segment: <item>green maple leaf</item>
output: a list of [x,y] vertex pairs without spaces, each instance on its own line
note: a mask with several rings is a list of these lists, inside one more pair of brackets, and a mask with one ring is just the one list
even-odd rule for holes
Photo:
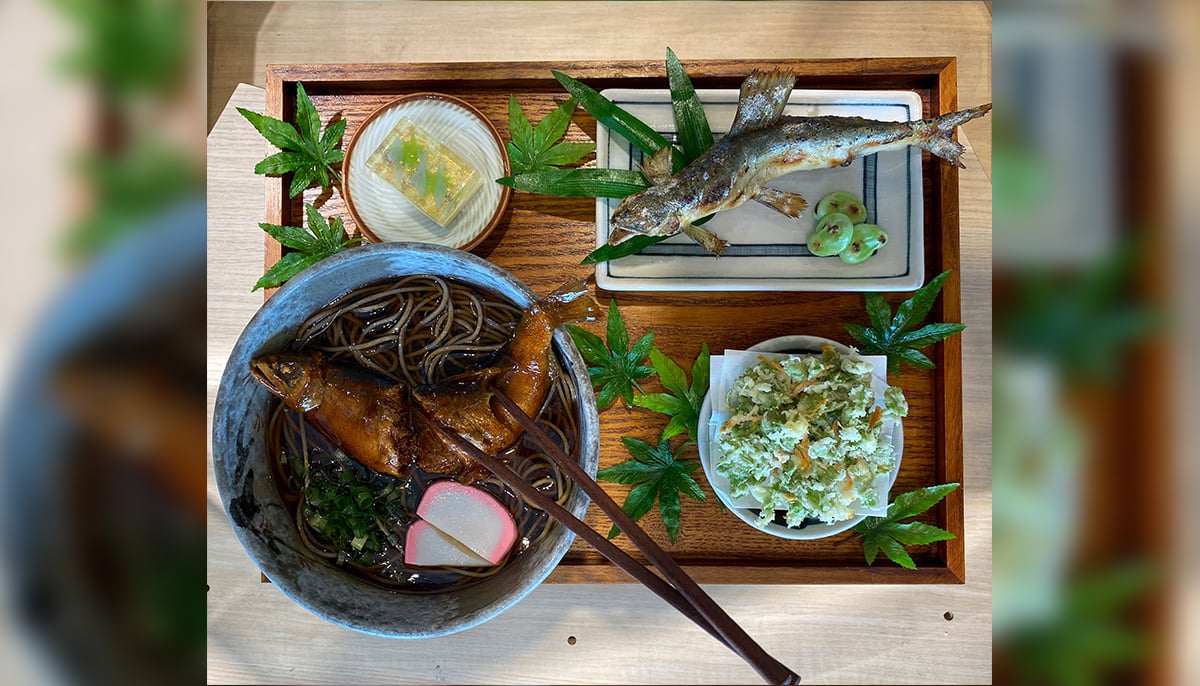
[[[667,439],[662,439],[654,446],[632,437],[624,436],[620,438],[633,459],[597,472],[597,479],[634,486],[621,507],[634,522],[638,521],[658,504],[661,517],[671,543],[675,542],[679,533],[681,507],[680,492],[697,501],[706,501],[706,496],[691,475],[699,466],[698,462],[678,460],[678,452],[673,453]],[[610,539],[620,534],[620,527],[614,526],[608,534]]]
[[864,555],[870,566],[881,550],[889,559],[906,568],[915,570],[916,566],[905,548],[911,545],[921,545],[954,538],[953,534],[938,527],[917,521],[905,522],[900,521],[921,514],[940,502],[946,495],[959,487],[959,483],[950,483],[920,489],[897,496],[889,506],[885,517],[867,517],[852,529],[863,536]]
[[335,217],[329,222],[310,203],[305,206],[309,229],[260,223],[259,227],[270,235],[283,246],[291,249],[261,277],[252,290],[281,285],[311,265],[356,244],[363,242],[362,238],[347,239],[342,219]]
[[598,391],[597,408],[603,411],[620,397],[628,407],[634,403],[633,391],[635,387],[641,391],[638,381],[654,374],[654,369],[644,364],[653,346],[653,332],[648,333],[631,346],[626,326],[614,300],[610,300],[606,334],[607,343],[595,334],[574,325],[568,325],[567,330],[581,354],[590,366],[588,370],[594,387]]
[[296,125],[239,107],[238,111],[272,144],[282,151],[259,161],[254,170],[256,174],[280,176],[290,173],[294,174],[289,189],[289,197],[295,197],[315,181],[324,189],[341,180],[336,167],[344,158],[344,151],[337,147],[344,135],[347,121],[341,119],[328,125],[322,134],[320,116],[301,83],[297,82]]
[[508,106],[510,137],[511,141],[506,143],[512,169],[514,175],[554,169],[577,162],[595,150],[595,144],[560,140],[564,136],[576,107],[575,98],[569,98],[533,127],[515,98],[510,95]]
[[958,333],[965,329],[965,325],[958,323],[935,323],[913,328],[923,321],[931,309],[950,271],[948,270],[933,279],[900,305],[893,316],[890,307],[879,293],[865,293],[866,308],[871,325],[867,327],[856,323],[843,324],[847,331],[861,346],[861,352],[868,354],[883,354],[887,356],[889,373],[898,374],[901,362],[923,369],[934,369],[935,363],[919,350]]
[[649,356],[652,365],[667,392],[641,395],[633,399],[634,405],[672,416],[662,432],[662,438],[667,439],[686,431],[694,444],[698,441],[699,419],[700,409],[709,386],[709,361],[710,355],[707,343],[702,343],[702,348],[692,366],[692,380],[690,385],[682,368],[656,348],[651,349]]

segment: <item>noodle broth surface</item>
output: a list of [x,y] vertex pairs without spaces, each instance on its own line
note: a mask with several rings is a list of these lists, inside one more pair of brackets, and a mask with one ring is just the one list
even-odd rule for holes
[[[364,468],[307,424],[299,413],[274,400],[268,425],[268,451],[274,457],[277,482],[303,542],[315,553],[373,583],[400,591],[420,593],[448,591],[481,581],[499,572],[514,558],[535,547],[556,524],[546,514],[511,491],[493,476],[473,484],[496,496],[517,522],[518,538],[507,558],[491,568],[412,567],[403,563],[405,535],[424,489],[434,481],[451,477],[423,472],[414,466],[408,478],[400,479]],[[524,310],[485,290],[440,276],[409,276],[380,282],[354,290],[322,309],[302,325],[290,348],[297,352],[320,351],[334,363],[356,365],[394,383],[415,386],[439,382],[460,373],[488,367],[511,336]],[[567,454],[576,455],[579,448],[579,414],[571,379],[558,352],[553,356],[552,388],[536,420]],[[524,435],[498,456],[527,481],[564,506],[570,500],[572,485]]]

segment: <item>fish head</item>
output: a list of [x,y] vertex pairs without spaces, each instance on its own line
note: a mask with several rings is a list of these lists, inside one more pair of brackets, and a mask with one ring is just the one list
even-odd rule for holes
[[250,375],[271,392],[283,400],[288,406],[300,411],[308,411],[315,408],[319,403],[318,395],[321,385],[325,361],[320,355],[305,355],[289,353],[279,353],[257,356],[250,361]]
[[677,205],[664,195],[662,186],[655,186],[639,193],[625,198],[616,207],[610,219],[610,233],[617,237],[628,237],[626,233],[659,236],[671,235],[679,231],[681,226],[680,214]]

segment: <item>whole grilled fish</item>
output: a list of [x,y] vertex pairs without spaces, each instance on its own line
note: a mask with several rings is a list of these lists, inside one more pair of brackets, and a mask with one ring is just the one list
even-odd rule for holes
[[259,356],[250,361],[251,375],[292,409],[303,414],[306,421],[363,466],[392,476],[405,477],[414,464],[426,472],[452,475],[467,484],[486,476],[488,472],[435,426],[439,425],[454,431],[491,456],[499,455],[523,434],[522,425],[493,398],[492,387],[514,400],[527,415],[537,416],[553,382],[550,376],[553,332],[560,324],[594,318],[595,304],[582,281],[572,281],[527,309],[493,366],[462,374],[438,383],[413,388],[385,380],[362,369],[336,364],[319,353],[284,353]]
[[991,103],[930,119],[908,122],[888,122],[855,117],[824,116],[800,117],[782,116],[796,78],[788,71],[754,72],[742,83],[737,112],[729,133],[679,173],[671,176],[671,150],[669,145],[648,159],[641,169],[654,186],[622,200],[610,218],[610,244],[618,244],[637,234],[664,236],[681,231],[715,254],[721,254],[728,243],[693,222],[705,216],[736,207],[752,199],[796,219],[808,205],[801,195],[768,187],[764,184],[787,173],[849,165],[858,156],[917,146],[962,167],[960,157],[965,149],[951,137],[956,127],[991,110]]

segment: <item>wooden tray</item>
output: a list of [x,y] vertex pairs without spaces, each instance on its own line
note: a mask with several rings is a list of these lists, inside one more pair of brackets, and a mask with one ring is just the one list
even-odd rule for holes
[[[532,121],[538,121],[568,96],[550,74],[556,68],[595,87],[667,88],[663,61],[567,63],[439,63],[371,65],[272,65],[267,68],[267,114],[294,122],[296,82],[301,81],[324,120],[347,119],[346,141],[376,107],[404,93],[437,90],[473,103],[508,138],[507,100],[515,94]],[[880,555],[873,566],[866,565],[859,539],[850,532],[817,541],[789,541],[759,533],[721,509],[699,470],[695,474],[710,497],[706,503],[683,499],[680,537],[669,546],[656,510],[641,522],[700,583],[962,583],[965,577],[962,488],[921,518],[955,533],[955,540],[910,549],[919,570],[904,570]],[[851,343],[840,322],[867,322],[861,293],[598,293],[602,305],[615,296],[634,338],[652,329],[659,349],[688,369],[704,340],[715,353],[747,346],[781,334],[811,334]],[[500,226],[473,252],[510,271],[537,292],[547,293],[571,276],[588,277],[594,269],[578,263],[594,246],[594,201],[515,193]],[[893,494],[940,483],[962,481],[961,339],[954,337],[930,349],[935,371],[907,369],[889,383],[901,386],[909,402],[902,467]],[[796,88],[905,89],[919,93],[926,117],[957,110],[955,59],[938,57],[835,60],[707,61],[684,63],[697,88],[736,88],[753,68],[788,67],[797,74]],[[958,194],[958,169],[923,152],[926,277],[954,268],[931,315],[931,321],[960,321]],[[663,425],[663,415],[615,406],[602,413],[601,469],[629,458],[619,439],[626,434],[653,442]],[[301,226],[304,201],[318,205],[326,216],[343,216],[348,230],[357,231],[339,193],[310,189],[296,199],[287,198],[285,179],[267,177],[266,222]],[[578,541],[548,580],[568,583],[629,582],[630,578]],[[573,140],[595,140],[596,121],[580,108],[566,137]],[[266,266],[280,259],[280,245],[267,237]],[[588,523],[606,532],[610,523],[593,506]],[[606,483],[605,487],[621,503],[629,488]],[[645,559],[621,536],[615,540],[638,559]],[[908,294],[887,295],[893,307]]]

